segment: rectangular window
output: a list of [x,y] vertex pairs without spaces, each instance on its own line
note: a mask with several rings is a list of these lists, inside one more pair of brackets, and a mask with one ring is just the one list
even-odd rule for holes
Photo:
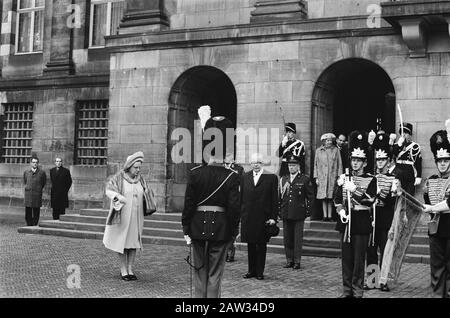
[[124,0],[91,0],[89,39],[89,47],[103,47],[105,44],[105,36],[113,35],[117,34],[117,30],[124,12],[125,2]]
[[28,163],[31,156],[32,144],[33,103],[5,103],[1,105],[4,109],[4,113],[2,123],[2,133],[1,162],[6,163],[14,163],[18,164],[23,163]]
[[17,0],[17,19],[16,42],[16,53],[21,53],[42,52],[43,48],[44,17],[44,0]]
[[84,101],[77,101],[76,132],[75,143],[76,147],[75,156],[75,164],[80,165],[107,165],[107,150],[108,128],[108,100],[86,100]]

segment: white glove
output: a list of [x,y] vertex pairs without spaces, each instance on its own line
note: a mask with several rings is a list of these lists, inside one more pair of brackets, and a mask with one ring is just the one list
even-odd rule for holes
[[371,146],[372,145],[376,136],[376,133],[372,130],[371,130],[368,136],[368,142]]
[[397,144],[400,148],[402,146],[405,140],[404,137],[400,137],[397,142]]
[[318,178],[315,178],[315,182],[318,187],[319,185],[319,183]]
[[389,138],[389,143],[390,145],[394,145],[396,137],[396,134],[392,133],[391,133],[389,137],[390,139]]
[[429,213],[433,213],[432,208],[433,206],[432,205],[424,204],[425,208],[423,210],[424,212]]
[[375,227],[375,221],[372,221],[371,225],[373,226],[371,227]]
[[418,177],[414,179],[416,180],[415,181],[414,185],[416,186],[421,184],[422,180],[422,178]]
[[343,186],[344,190],[352,192],[352,193],[356,191],[356,185],[351,181],[345,181],[344,185]]
[[283,142],[281,142],[283,147],[286,146],[286,145],[288,141],[288,136],[286,135],[284,135],[282,141]]
[[184,238],[188,246],[189,245],[190,245],[192,241],[189,235],[184,235]]
[[346,211],[343,209],[341,209],[338,213],[341,218],[345,218],[346,216]]
[[271,219],[270,219],[266,222],[271,225],[272,225],[276,223],[275,220]]

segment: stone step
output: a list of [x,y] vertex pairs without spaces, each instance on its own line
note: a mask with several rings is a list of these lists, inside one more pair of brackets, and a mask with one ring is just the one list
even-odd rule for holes
[[405,254],[404,262],[407,263],[416,263],[429,264],[430,262],[430,260],[429,255],[411,254]]
[[418,234],[414,234],[411,239],[410,242],[410,244],[414,244],[425,245],[429,246],[429,238],[427,234],[424,234],[420,233]]
[[409,245],[406,251],[407,254],[418,255],[429,255],[429,245],[410,244]]
[[[181,213],[159,213],[157,212],[148,217],[147,215],[146,219],[172,221],[176,222],[177,221],[181,223]],[[82,216],[89,216],[102,217],[106,218],[108,214],[108,210],[102,209],[81,209],[78,213]]]

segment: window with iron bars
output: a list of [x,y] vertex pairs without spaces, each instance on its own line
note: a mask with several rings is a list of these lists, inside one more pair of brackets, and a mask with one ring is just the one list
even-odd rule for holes
[[92,165],[99,166],[107,164],[107,150],[108,128],[108,100],[86,100],[82,101],[77,101],[77,106],[75,143],[76,147],[75,156],[75,165]]
[[3,103],[2,106],[4,111],[2,116],[1,125],[2,140],[1,143],[1,162],[5,163],[20,164],[28,163],[32,153],[33,109],[33,103]]

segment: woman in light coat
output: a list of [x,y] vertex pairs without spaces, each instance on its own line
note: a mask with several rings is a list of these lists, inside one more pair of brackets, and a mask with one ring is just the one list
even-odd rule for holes
[[121,278],[128,281],[137,279],[133,272],[133,266],[135,261],[136,249],[142,249],[142,235],[144,224],[144,215],[152,213],[156,210],[153,194],[140,174],[140,171],[143,160],[143,152],[138,152],[128,157],[122,170],[120,171],[110,179],[106,187],[106,194],[111,200],[111,204],[107,219],[103,242],[106,248],[110,249],[118,253],[120,261]]
[[332,199],[338,177],[342,174],[343,167],[339,149],[336,145],[336,139],[335,135],[331,133],[328,133],[321,136],[322,146],[317,149],[315,154],[314,169],[314,178],[317,185],[317,199],[322,200],[323,218],[324,221],[332,221]]

